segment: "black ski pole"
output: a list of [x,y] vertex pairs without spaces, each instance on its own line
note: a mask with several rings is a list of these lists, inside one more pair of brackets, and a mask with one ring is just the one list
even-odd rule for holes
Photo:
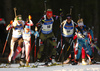
[[[60,52],[61,54],[63,50],[62,45],[62,24],[61,27],[61,52]],[[63,13],[61,8],[60,11],[60,25],[62,22],[62,13]],[[62,67],[63,65],[63,58],[62,60]],[[61,55],[60,53],[60,55],[59,58]]]

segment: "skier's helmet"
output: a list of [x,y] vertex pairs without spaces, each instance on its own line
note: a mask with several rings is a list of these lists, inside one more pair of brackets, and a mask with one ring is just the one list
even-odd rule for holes
[[77,21],[79,27],[80,26],[84,26],[83,19],[82,18]]

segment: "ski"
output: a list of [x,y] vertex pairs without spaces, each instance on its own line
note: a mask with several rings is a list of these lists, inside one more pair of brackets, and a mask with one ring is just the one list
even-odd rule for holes
[[[38,67],[37,65],[36,67],[33,62],[32,65],[30,62],[29,66],[24,66],[26,65],[23,66],[18,65],[20,64],[12,64],[8,65],[6,64],[2,64],[1,63],[0,68],[16,68],[23,69],[32,68],[36,68],[47,67],[60,66],[72,66],[71,63],[66,64],[62,64],[62,62],[57,62],[56,64],[52,64],[48,65],[50,64],[46,65],[44,64],[46,63],[39,63]],[[100,65],[100,62],[96,62],[95,64],[88,64],[85,66],[92,65]],[[80,62],[75,66],[79,66],[83,64]]]

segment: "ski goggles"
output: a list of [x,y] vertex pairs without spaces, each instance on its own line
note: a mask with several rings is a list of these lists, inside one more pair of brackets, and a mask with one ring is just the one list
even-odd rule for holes
[[17,17],[17,20],[22,20],[22,17]]
[[67,19],[71,19],[70,15],[68,18],[67,16]]

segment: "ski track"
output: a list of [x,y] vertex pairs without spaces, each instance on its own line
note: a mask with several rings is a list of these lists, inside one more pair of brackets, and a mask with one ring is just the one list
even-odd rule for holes
[[[0,68],[0,71],[100,71],[100,65],[80,65],[82,64],[78,65],[66,65],[68,64],[65,65],[61,66],[63,65],[56,66],[46,67],[40,66],[37,68],[30,68],[26,67],[16,68]],[[20,65],[18,64],[11,64],[12,67],[17,67]],[[32,64],[34,63],[30,63],[30,66],[34,65]],[[2,66],[6,64],[1,64],[0,66]]]

